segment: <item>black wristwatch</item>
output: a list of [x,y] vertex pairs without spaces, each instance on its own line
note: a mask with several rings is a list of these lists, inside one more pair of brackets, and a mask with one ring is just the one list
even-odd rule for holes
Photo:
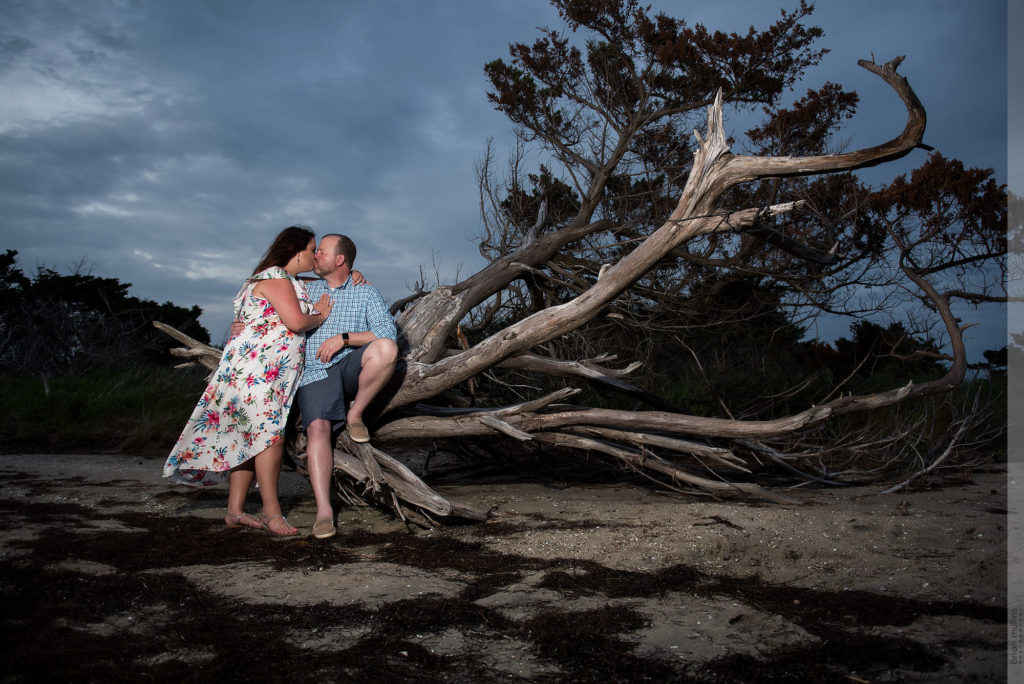
[[349,334],[348,332],[344,332],[340,335],[342,336],[343,344],[343,348],[345,348],[349,346]]

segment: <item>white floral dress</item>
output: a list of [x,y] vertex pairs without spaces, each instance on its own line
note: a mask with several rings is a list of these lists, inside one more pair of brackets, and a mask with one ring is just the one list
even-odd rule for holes
[[270,302],[253,294],[253,288],[261,279],[288,278],[294,287],[303,313],[311,313],[313,307],[302,284],[279,267],[272,267],[249,278],[234,300],[235,317],[245,323],[245,329],[228,342],[218,367],[206,388],[164,466],[163,475],[183,484],[206,487],[224,482],[230,469],[252,458],[283,437],[288,414],[302,370],[306,335],[288,330]]

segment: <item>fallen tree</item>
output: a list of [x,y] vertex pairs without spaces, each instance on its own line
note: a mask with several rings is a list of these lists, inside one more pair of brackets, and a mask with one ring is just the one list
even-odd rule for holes
[[[635,2],[597,3],[584,0],[554,0],[570,29],[591,31],[585,57],[560,34],[549,30],[533,46],[513,45],[513,65],[498,61],[487,65],[495,106],[511,118],[523,143],[535,141],[553,154],[569,183],[558,180],[546,169],[530,178],[532,189],[516,175],[500,187],[492,180],[489,152],[480,174],[486,268],[456,284],[429,289],[419,282],[416,293],[395,306],[404,359],[376,414],[372,447],[339,437],[334,455],[341,493],[352,502],[372,501],[425,524],[450,516],[481,520],[485,515],[443,499],[387,452],[389,444],[498,437],[509,441],[598,454],[679,491],[788,500],[752,478],[751,462],[770,463],[810,480],[841,482],[841,475],[807,468],[806,454],[795,448],[809,431],[845,415],[889,408],[918,397],[948,392],[963,383],[968,367],[961,324],[951,309],[952,300],[999,300],[997,277],[972,290],[963,284],[961,274],[1001,263],[997,228],[989,218],[957,233],[949,226],[969,223],[962,215],[945,221],[910,221],[917,208],[893,186],[885,206],[873,206],[848,173],[900,158],[923,145],[927,114],[906,79],[896,72],[903,57],[881,64],[864,59],[858,64],[882,80],[906,106],[905,129],[887,142],[851,151],[826,151],[827,135],[851,110],[847,94],[826,88],[789,110],[775,109],[769,124],[787,132],[753,136],[782,154],[734,154],[724,128],[725,105],[771,103],[822,55],[808,47],[820,32],[800,24],[812,10],[804,4],[764,32],[725,36],[664,17],[649,18]],[[802,410],[771,418],[694,415],[628,379],[642,364],[610,369],[610,355],[566,358],[595,340],[582,332],[603,316],[640,335],[715,272],[731,271],[781,282],[790,300],[836,313],[839,287],[872,287],[912,293],[920,310],[933,314],[945,331],[944,375],[867,394],[836,393]],[[462,387],[475,400],[475,383],[500,372],[592,383],[648,406],[649,410],[581,406],[564,403],[579,391],[570,384],[505,406],[451,406],[450,391]],[[213,369],[221,352],[159,325],[186,346],[174,353]],[[849,206],[822,201],[807,179],[831,175],[842,179]],[[697,110],[706,114],[692,149],[678,131]],[[290,450],[301,463],[303,448],[300,435]],[[813,126],[796,114],[814,110]],[[733,61],[706,59],[717,51]]]

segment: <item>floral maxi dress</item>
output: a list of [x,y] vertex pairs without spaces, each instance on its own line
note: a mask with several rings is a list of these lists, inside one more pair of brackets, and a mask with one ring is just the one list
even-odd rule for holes
[[216,485],[225,481],[229,470],[252,458],[283,437],[288,414],[302,370],[306,335],[288,330],[270,302],[254,295],[252,290],[261,279],[288,278],[292,283],[304,314],[314,310],[302,284],[279,267],[272,267],[249,278],[234,300],[234,316],[245,323],[245,329],[228,342],[218,367],[206,388],[164,466],[163,475],[183,484],[198,486]]

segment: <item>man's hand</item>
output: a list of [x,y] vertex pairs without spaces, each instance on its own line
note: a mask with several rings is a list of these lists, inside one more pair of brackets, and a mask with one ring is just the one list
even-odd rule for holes
[[337,353],[344,347],[344,341],[340,334],[331,337],[324,341],[317,350],[316,357],[319,361],[326,363]]
[[230,339],[235,337],[245,328],[245,324],[241,321],[236,318],[232,323],[230,327]]

